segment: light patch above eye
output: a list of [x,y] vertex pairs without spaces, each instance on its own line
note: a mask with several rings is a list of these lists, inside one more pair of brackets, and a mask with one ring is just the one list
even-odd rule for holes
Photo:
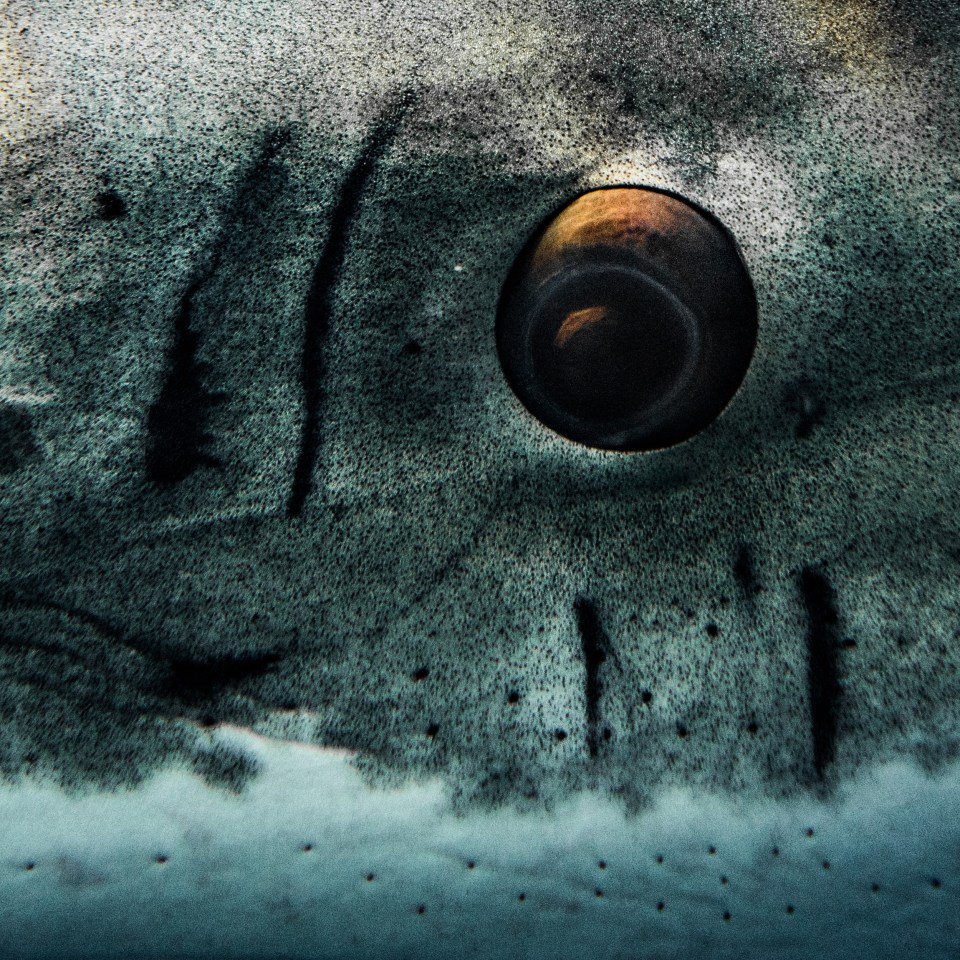
[[730,401],[746,374],[757,338],[756,302],[751,281],[733,238],[717,218],[674,195],[647,187],[609,187],[584,193],[544,223],[519,256],[505,284],[498,309],[496,332],[498,353],[506,378],[519,399],[541,422],[567,438],[597,448],[628,452],[660,449],[689,439],[715,419]]

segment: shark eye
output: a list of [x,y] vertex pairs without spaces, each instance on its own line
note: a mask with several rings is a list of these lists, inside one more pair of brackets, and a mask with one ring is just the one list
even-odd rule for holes
[[567,438],[597,448],[624,451],[645,451],[670,446],[692,437],[717,417],[735,394],[749,367],[757,336],[756,301],[751,281],[733,237],[716,218],[673,194],[637,187],[614,187],[586,192],[551,217],[528,242],[509,274],[498,307],[496,334],[500,361],[509,384],[530,412],[546,425]]

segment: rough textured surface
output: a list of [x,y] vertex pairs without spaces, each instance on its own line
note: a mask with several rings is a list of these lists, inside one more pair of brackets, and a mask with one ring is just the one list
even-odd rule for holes
[[[239,744],[210,738],[220,723],[349,751],[370,792],[439,776],[449,805],[470,822],[496,810],[541,826],[579,795],[640,817],[672,789],[718,793],[738,802],[832,804],[851,778],[880,762],[913,763],[957,792],[946,772],[960,751],[960,694],[956,292],[960,281],[957,13],[952,1],[718,0],[462,4],[266,2],[11,3],[1,12],[3,333],[0,352],[0,769],[8,795],[28,803],[33,779],[81,792],[139,785],[167,767],[194,769],[215,791],[255,789],[261,763]],[[492,339],[497,295],[516,254],[541,218],[580,190],[621,181],[673,189],[716,213],[738,238],[759,295],[760,339],[748,379],[724,416],[688,444],[648,457],[597,453],[563,441],[528,416],[503,380]]]

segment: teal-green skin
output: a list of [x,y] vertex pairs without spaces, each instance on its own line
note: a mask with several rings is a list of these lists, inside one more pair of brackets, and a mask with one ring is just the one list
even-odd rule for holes
[[[956,759],[960,746],[957,378],[960,267],[957,9],[952,3],[774,0],[460,5],[152,2],[126,5],[60,0],[41,9],[14,1],[1,13],[3,328],[0,356],[0,788],[4,812],[25,825],[0,855],[0,941],[7,956],[364,955],[582,956],[609,941],[612,956],[791,956],[884,956],[914,930],[923,956],[951,956],[956,944]],[[512,395],[495,356],[494,323],[500,288],[519,250],[542,219],[584,188],[629,182],[674,190],[715,213],[734,233],[757,288],[758,350],[741,390],[720,418],[686,444],[648,455],[599,453],[550,433]],[[202,882],[261,849],[252,822],[216,833],[246,802],[279,831],[285,794],[266,744],[280,739],[339,750],[337,773],[294,751],[315,796],[355,786],[311,851],[344,848],[336,824],[355,824],[363,851],[389,848],[402,881],[373,905],[348,898],[331,866],[306,909],[298,867],[271,853],[257,878],[204,897]],[[109,810],[132,836],[158,803],[176,823],[189,878],[117,877],[119,834],[101,842],[99,867],[62,848],[71,818]],[[667,881],[638,867],[611,892],[597,863],[653,858],[664,837],[698,851],[715,843],[704,824],[727,840],[728,867],[691,856]],[[513,847],[481,894],[463,885],[460,863],[502,831]],[[641,942],[622,939],[631,906],[665,898],[688,911]],[[299,906],[269,911],[253,932],[231,940],[228,904],[262,905],[265,876]],[[202,778],[190,831],[152,791],[187,769]],[[417,852],[432,826],[460,838],[427,865]],[[599,826],[556,848],[544,839],[593,811]],[[38,902],[36,846],[61,866]],[[135,936],[120,918],[145,896],[156,905]],[[110,937],[80,921],[91,888]],[[792,857],[783,889],[769,872],[773,846]],[[173,942],[161,936],[172,903],[184,910]],[[563,887],[574,860],[602,874]],[[534,893],[533,862],[562,886]],[[217,836],[216,857],[193,844],[191,831]],[[396,939],[377,937],[395,911],[405,919]],[[310,910],[325,912],[331,928],[309,927]],[[823,945],[827,922],[849,935]]]

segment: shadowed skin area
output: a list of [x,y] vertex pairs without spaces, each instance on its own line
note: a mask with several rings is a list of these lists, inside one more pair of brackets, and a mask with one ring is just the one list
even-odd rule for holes
[[[901,759],[937,776],[960,755],[960,545],[956,416],[958,355],[957,12],[951,4],[759,3],[568,3],[473,10],[403,8],[409,30],[394,29],[393,14],[351,8],[321,18],[310,5],[241,4],[213,23],[202,3],[112,16],[80,2],[42,12],[14,3],[3,69],[18,97],[5,122],[2,186],[5,323],[0,369],[0,774],[10,791],[39,779],[74,791],[119,789],[178,766],[240,795],[258,782],[258,758],[210,733],[228,725],[350,753],[370,792],[439,778],[449,807],[472,823],[493,810],[545,816],[583,791],[639,815],[676,787],[744,802],[830,802],[860,770]],[[543,220],[583,191],[617,183],[674,191],[714,214],[735,236],[755,286],[760,330],[751,368],[726,412],[689,441],[653,454],[623,456],[567,442],[530,416],[504,380],[495,345],[496,308],[512,264]],[[598,319],[585,302],[557,327],[572,343]]]

